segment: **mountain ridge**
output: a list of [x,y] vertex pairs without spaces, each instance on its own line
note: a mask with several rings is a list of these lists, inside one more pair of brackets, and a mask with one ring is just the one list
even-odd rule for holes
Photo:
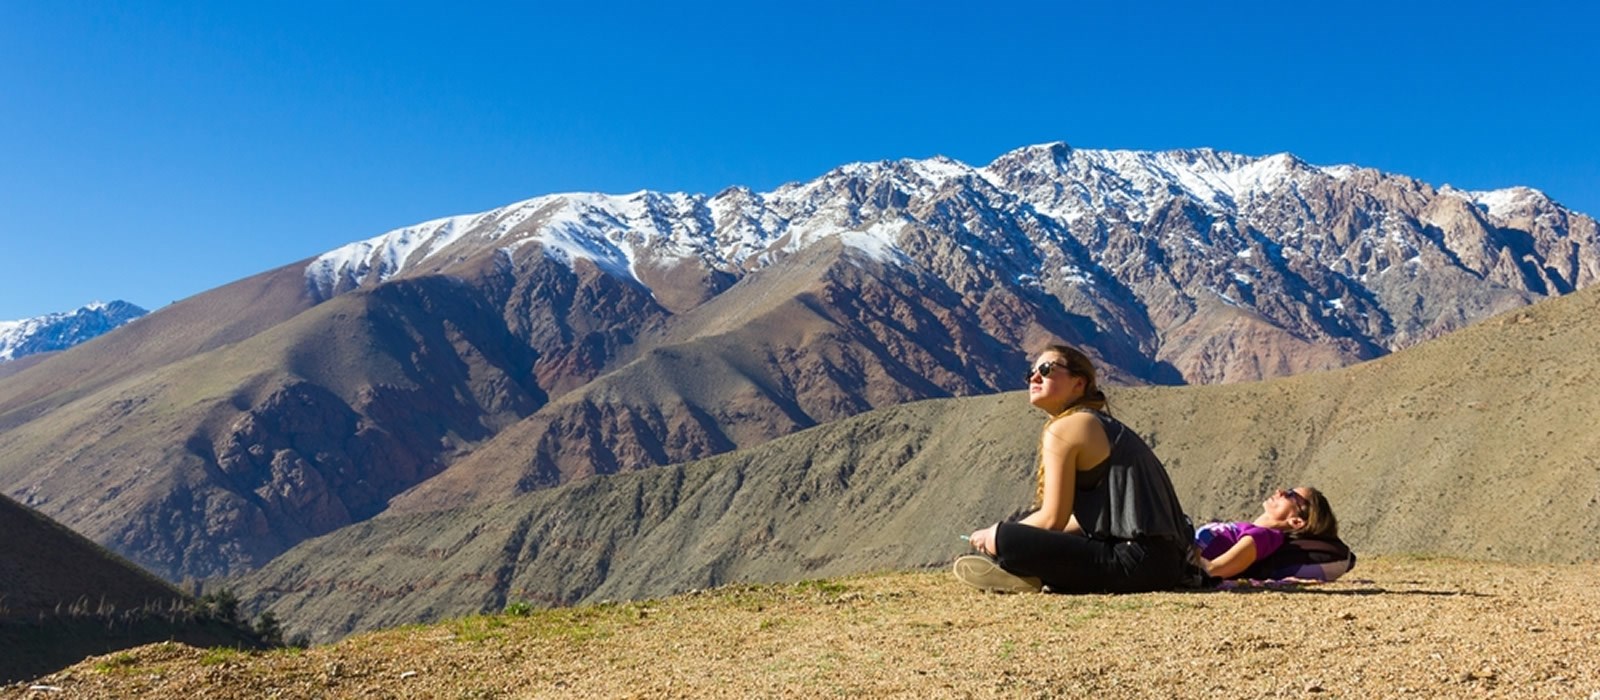
[[[1030,501],[1040,415],[1016,393],[911,402],[860,414],[704,460],[568,483],[491,503],[423,513],[394,512],[301,544],[239,582],[253,603],[300,624],[319,641],[358,631],[498,609],[514,599],[550,605],[644,598],[734,582],[790,581],[941,564],[963,550],[955,535],[1017,513]],[[1590,289],[1509,313],[1370,363],[1263,382],[1113,390],[1111,410],[1145,437],[1168,467],[1187,512],[1197,520],[1248,517],[1271,489],[1312,484],[1328,495],[1341,522],[1341,537],[1361,554],[1409,554],[1526,562],[1575,562],[1600,558],[1600,546],[1587,534],[1600,525],[1600,438],[1591,430],[1600,401],[1588,388],[1600,371],[1592,352],[1600,310],[1600,289]],[[1559,502],[1563,513],[1533,533],[1518,524]]]
[[[580,257],[665,299],[674,313],[721,293],[734,280],[822,237],[833,237],[882,262],[933,268],[965,294],[1005,281],[1045,290],[1149,354],[1162,355],[1160,328],[1176,328],[1194,316],[1193,305],[1209,298],[1253,311],[1304,342],[1341,345],[1339,363],[1368,359],[1539,297],[1571,292],[1600,277],[1600,242],[1593,219],[1568,212],[1536,190],[1522,186],[1474,193],[1353,166],[1314,167],[1287,153],[1257,158],[1208,149],[1157,152],[1080,150],[1058,143],[1019,148],[978,169],[944,157],[846,164],[808,182],[786,184],[766,194],[733,187],[712,196],[643,191],[629,195],[550,194],[489,211],[429,221],[329,251],[306,268],[307,285],[320,297],[420,270],[449,271],[449,251],[459,259],[490,246],[507,257],[532,242],[566,264]],[[1417,286],[1477,289],[1464,313],[1416,308]],[[1261,378],[1200,365],[1180,368],[1193,382]],[[922,231],[931,227],[960,246],[933,256]],[[698,291],[664,281],[674,276],[700,279]],[[1166,274],[1142,278],[1136,269],[1153,261]],[[1356,196],[1376,211],[1333,203]],[[1277,236],[1260,222],[1282,217]],[[1467,279],[1452,280],[1438,270],[1463,270]],[[978,275],[951,270],[952,256]],[[1180,343],[1170,356],[1195,356]]]
[[1224,383],[1345,366],[1593,280],[1596,263],[1595,222],[1528,191],[1503,191],[1475,204],[1412,179],[1353,168],[1316,169],[1287,156],[1258,159],[1215,151],[1097,152],[1051,144],[1012,151],[981,170],[945,158],[854,164],[764,194],[733,187],[714,195],[551,195],[481,214],[436,220],[269,271],[173,304],[129,326],[0,378],[0,488],[172,580],[247,572],[298,543],[392,509],[415,512],[498,500],[606,473],[646,470],[758,444],[796,430],[905,401],[996,393],[1017,385],[1025,351],[1054,340],[1082,345],[1114,384]]

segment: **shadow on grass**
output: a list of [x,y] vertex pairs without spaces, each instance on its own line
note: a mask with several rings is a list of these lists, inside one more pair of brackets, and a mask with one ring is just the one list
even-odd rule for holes
[[1451,590],[1403,589],[1392,589],[1376,587],[1362,588],[1327,589],[1311,585],[1288,585],[1284,586],[1242,586],[1223,588],[1188,590],[1182,592],[1192,594],[1212,595],[1217,594],[1247,594],[1270,593],[1302,594],[1336,596],[1368,596],[1385,595],[1447,597],[1471,597],[1486,598],[1494,595],[1473,591]]

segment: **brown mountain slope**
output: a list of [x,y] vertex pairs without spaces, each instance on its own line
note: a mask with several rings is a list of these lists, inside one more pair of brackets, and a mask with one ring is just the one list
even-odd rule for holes
[[[864,259],[839,245],[817,245],[798,254],[788,264],[753,274],[715,300],[632,345],[638,357],[557,399],[393,503],[396,511],[407,512],[496,499],[578,478],[677,463],[754,445],[797,430],[878,408],[930,397],[983,393],[1015,383],[1005,370],[1024,360],[1015,345],[1025,337],[1057,334],[1078,338],[1075,328],[999,303],[1011,324],[991,323],[982,304],[969,304],[936,281]],[[1129,376],[1124,364],[1107,366],[1113,376]],[[1007,327],[1010,345],[996,338],[995,327]]]
[[[335,296],[286,320],[272,321],[304,299],[265,301],[253,335],[245,334],[237,289],[220,290],[179,305],[186,309],[212,304],[229,313],[191,327],[169,328],[176,306],[0,383],[16,424],[0,435],[0,482],[15,497],[172,579],[236,572],[259,565],[300,540],[376,514],[396,494],[433,476],[474,448],[484,452],[403,502],[429,508],[500,496],[575,478],[682,461],[722,452],[879,406],[934,396],[986,393],[1006,384],[1022,340],[1048,335],[1087,340],[1072,318],[1024,302],[1010,286],[964,297],[924,274],[878,263],[833,240],[791,254],[789,264],[759,270],[679,324],[669,324],[648,291],[579,259],[571,268],[526,245],[514,256],[493,250],[453,263],[454,275],[410,275]],[[1108,364],[1113,373],[1142,377],[1151,363],[1127,347]],[[43,392],[56,367],[81,368],[81,378],[55,395]],[[105,348],[130,354],[127,370],[89,369],[84,363],[118,366]],[[273,276],[258,296],[282,290]],[[171,349],[197,339],[190,355]],[[139,342],[160,346],[143,356]],[[553,395],[561,401],[535,414]]]
[[439,460],[537,408],[544,396],[530,379],[531,357],[504,339],[504,326],[472,322],[486,315],[470,308],[473,297],[438,293],[443,278],[426,278],[331,300],[249,338],[108,384],[0,436],[0,459],[7,485],[20,499],[157,572],[173,578],[210,575],[256,566],[302,539],[368,517],[382,509],[389,498],[439,470]]
[[306,260],[271,270],[177,302],[67,352],[55,353],[26,371],[17,371],[0,385],[0,433],[126,379],[250,337],[307,309],[314,303],[306,289],[303,272]]
[[1171,344],[1165,349],[1160,359],[1174,366],[1195,368],[1187,376],[1196,383],[1209,384],[1251,380],[1262,377],[1290,376],[1304,372],[1332,369],[1349,364],[1349,358],[1362,356],[1337,344],[1297,337],[1275,326],[1253,311],[1229,306],[1219,300],[1196,304],[1206,309],[1165,333]]
[[52,351],[29,355],[0,364],[0,379],[13,375],[42,362],[60,351]]
[[[923,402],[859,415],[741,451],[686,465],[598,479],[523,496],[492,507],[379,518],[300,545],[241,584],[274,612],[323,640],[346,632],[492,608],[520,598],[549,604],[636,597],[737,580],[784,580],[937,563],[961,550],[956,535],[1025,507],[1031,495],[1031,464],[1040,419],[1018,394]],[[1187,511],[1198,519],[1249,516],[1270,487],[1312,483],[1328,493],[1343,523],[1344,538],[1361,552],[1417,552],[1522,561],[1571,561],[1600,557],[1600,546],[1590,535],[1600,524],[1599,437],[1591,429],[1600,408],[1593,386],[1600,363],[1594,356],[1600,292],[1586,291],[1499,317],[1382,360],[1334,371],[1254,384],[1122,390],[1113,394],[1114,411],[1146,434],[1170,468]]]
[[[0,481],[12,495],[170,578],[236,572],[258,565],[302,539],[369,517],[385,507],[390,497],[440,472],[459,456],[504,433],[474,461],[452,470],[409,503],[456,504],[486,493],[491,498],[584,476],[677,462],[729,450],[879,406],[934,396],[992,392],[1025,335],[1081,338],[1072,327],[998,289],[969,302],[933,279],[857,256],[853,249],[826,241],[795,254],[791,264],[756,273],[678,328],[651,321],[649,293],[581,261],[571,269],[528,245],[516,259],[490,252],[456,266],[465,277],[419,274],[350,292],[271,324],[287,301],[267,303],[253,335],[216,320],[178,329],[161,325],[188,318],[171,309],[10,378],[2,386],[16,426],[0,434]],[[248,317],[229,305],[254,288],[245,285],[185,301],[184,309],[209,304]],[[56,395],[43,392],[56,367],[81,368],[81,376]],[[114,350],[134,357],[121,371],[83,368],[89,361],[119,367],[106,353]],[[571,394],[523,424],[517,423],[563,391]],[[631,356],[639,359],[596,383],[589,381]],[[140,342],[160,346],[141,356]]]

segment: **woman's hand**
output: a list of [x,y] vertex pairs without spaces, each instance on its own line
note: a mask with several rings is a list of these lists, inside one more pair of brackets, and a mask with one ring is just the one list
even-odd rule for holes
[[973,531],[969,537],[969,542],[973,548],[985,554],[992,556],[996,555],[995,542],[995,534],[998,524],[996,525]]

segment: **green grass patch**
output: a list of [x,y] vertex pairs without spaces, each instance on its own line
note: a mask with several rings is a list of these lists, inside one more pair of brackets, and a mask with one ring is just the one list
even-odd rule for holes
[[307,649],[303,646],[285,646],[287,647],[276,648],[266,653],[274,656],[287,657],[298,657],[304,654]]
[[850,589],[848,585],[834,581],[822,579],[811,579],[794,584],[795,590],[806,591],[811,591],[822,594],[829,595],[838,595],[846,592]]
[[230,663],[240,663],[248,659],[248,654],[238,649],[229,647],[218,647],[206,650],[200,660],[200,664],[206,666],[220,665]]
[[94,665],[95,671],[102,673],[126,673],[135,670],[138,664],[138,659],[129,653],[119,653],[98,662]]
[[466,642],[479,642],[501,638],[504,634],[504,630],[509,624],[504,617],[492,615],[477,615],[453,620],[450,624],[451,630],[455,636],[456,640]]

